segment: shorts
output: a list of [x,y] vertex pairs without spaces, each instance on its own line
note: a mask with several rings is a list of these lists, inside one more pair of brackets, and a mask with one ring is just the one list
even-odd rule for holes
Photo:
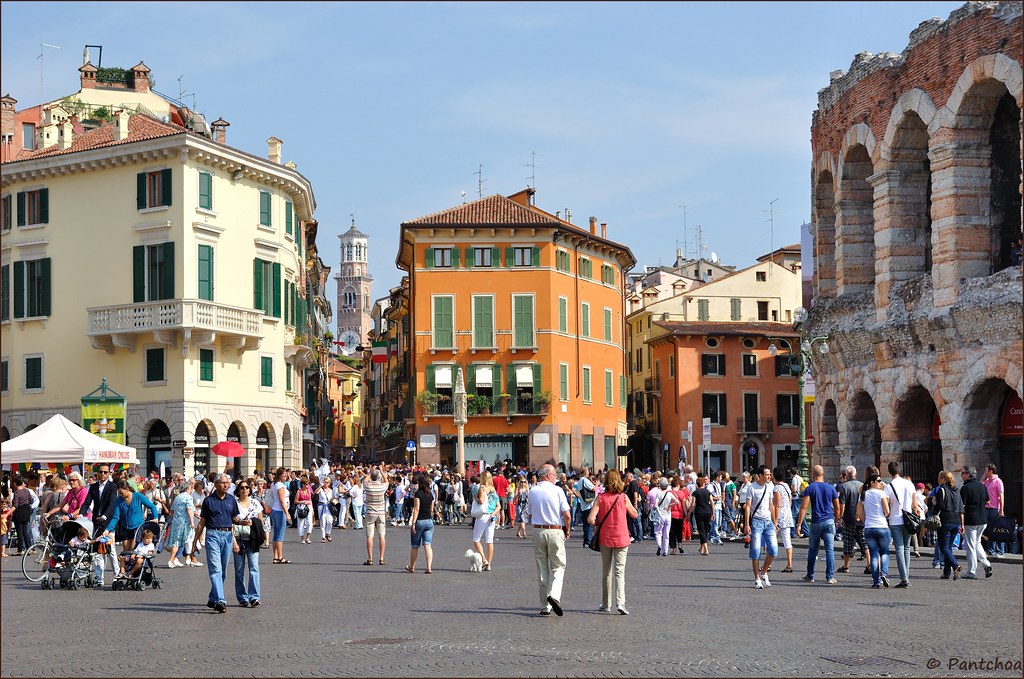
[[749,558],[753,560],[761,559],[762,545],[768,556],[776,556],[778,552],[778,545],[774,523],[770,520],[751,518],[751,537],[749,549]]
[[373,539],[379,530],[380,537],[384,539],[386,532],[386,519],[385,515],[373,514],[367,514],[364,518],[364,527],[366,531],[367,539]]
[[856,525],[851,529],[844,521],[843,540],[843,555],[848,557],[854,555],[856,546],[858,545],[865,546],[864,526]]
[[434,522],[430,519],[417,520],[414,525],[414,531],[411,538],[411,547],[415,549],[420,547],[421,545],[425,546],[431,544],[434,527]]
[[272,542],[283,542],[285,537],[286,519],[285,512],[280,510],[273,510],[271,513],[272,535]]
[[118,542],[123,542],[129,540],[134,540],[136,532],[138,528],[130,529],[123,527],[119,522],[115,528],[115,540]]
[[792,549],[792,537],[789,527],[780,527],[778,534],[779,541],[778,545],[780,549]]
[[494,540],[494,533],[496,522],[494,515],[487,514],[484,517],[476,519],[473,526],[473,531],[472,542],[484,542],[487,544],[492,544]]

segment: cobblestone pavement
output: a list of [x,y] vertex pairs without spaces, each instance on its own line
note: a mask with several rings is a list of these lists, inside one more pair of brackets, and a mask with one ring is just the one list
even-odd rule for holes
[[[600,612],[600,556],[582,548],[578,528],[570,545],[563,598],[564,617],[540,617],[531,540],[514,539],[512,531],[498,531],[493,572],[470,573],[463,555],[471,540],[468,527],[439,527],[435,532],[434,574],[423,574],[423,552],[415,575],[403,571],[409,552],[409,529],[389,527],[388,566],[365,566],[365,532],[337,531],[331,544],[298,545],[295,531],[289,528],[285,550],[293,565],[270,565],[269,550],[262,551],[263,606],[254,610],[235,607],[230,579],[228,613],[218,615],[204,606],[209,586],[206,569],[165,569],[166,555],[157,557],[165,588],[140,592],[42,590],[22,577],[19,558],[3,559],[0,587],[0,676],[395,676],[763,676],[1021,676],[1022,573],[1020,564],[996,564],[993,579],[940,581],[928,558],[914,559],[910,590],[872,590],[859,560],[836,586],[800,582],[807,550],[794,550],[795,574],[782,573],[777,561],[770,590],[755,590],[749,561],[740,542],[712,548],[711,557],[698,557],[695,543],[686,543],[686,555],[657,558],[653,541],[631,546],[627,567],[628,616]],[[986,662],[998,660],[1015,666],[960,665],[958,661]],[[823,581],[824,559],[816,573]]]

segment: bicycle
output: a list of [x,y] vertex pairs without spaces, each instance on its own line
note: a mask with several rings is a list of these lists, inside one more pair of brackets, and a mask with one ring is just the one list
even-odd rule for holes
[[22,555],[22,572],[30,582],[39,582],[45,578],[49,570],[51,556],[56,553],[53,547],[58,544],[54,537],[61,522],[53,521],[43,539],[32,544]]

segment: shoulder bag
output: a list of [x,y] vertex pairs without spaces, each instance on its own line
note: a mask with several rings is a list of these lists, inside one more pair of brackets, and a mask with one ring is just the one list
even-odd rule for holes
[[915,533],[920,530],[922,523],[922,519],[912,512],[903,510],[898,496],[897,490],[890,483],[890,487],[897,504],[900,508],[904,524],[909,533]]
[[658,502],[649,510],[649,519],[653,525],[660,525],[662,521],[661,508],[670,491],[666,490]]
[[618,502],[621,496],[621,492],[611,506],[605,516],[596,525],[591,537],[588,547],[593,551],[600,552],[599,533],[601,526],[610,514]]

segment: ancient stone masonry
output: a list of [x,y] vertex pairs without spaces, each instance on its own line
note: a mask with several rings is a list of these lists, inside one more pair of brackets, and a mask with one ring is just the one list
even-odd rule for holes
[[938,470],[993,461],[1005,468],[1002,478],[1021,477],[1021,437],[1008,434],[1002,415],[1022,395],[1022,284],[1019,248],[1024,187],[1021,182],[1024,28],[1021,2],[968,2],[945,19],[928,19],[912,32],[903,53],[857,54],[848,72],[836,71],[818,95],[818,107],[812,116],[812,230],[814,234],[814,297],[808,329],[815,336],[827,336],[830,353],[813,355],[817,382],[816,419],[821,460],[833,470],[850,463],[860,467],[897,460],[923,480],[934,483]]

